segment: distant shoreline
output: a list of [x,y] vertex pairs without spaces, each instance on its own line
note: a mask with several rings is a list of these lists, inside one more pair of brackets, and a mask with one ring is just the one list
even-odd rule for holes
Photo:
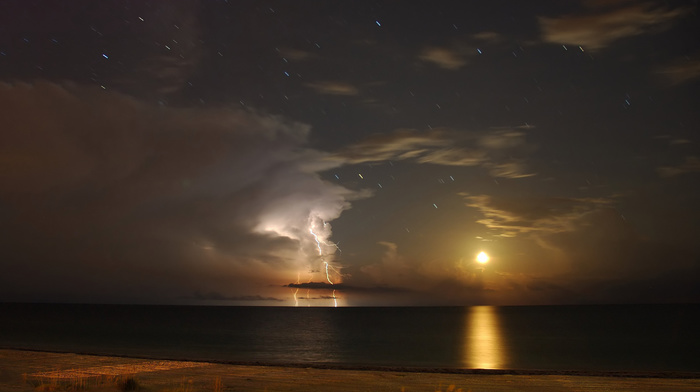
[[438,367],[417,367],[352,364],[322,363],[310,363],[243,361],[227,361],[211,359],[196,359],[177,357],[167,357],[144,355],[134,355],[54,350],[20,348],[9,346],[0,346],[0,350],[54,354],[70,354],[96,357],[153,360],[183,362],[191,362],[250,367],[266,367],[308,369],[362,371],[400,373],[426,373],[437,374],[498,376],[502,375],[525,376],[569,376],[592,377],[625,378],[691,379],[700,379],[700,372],[674,371],[610,371],[588,370],[508,369],[477,369]]

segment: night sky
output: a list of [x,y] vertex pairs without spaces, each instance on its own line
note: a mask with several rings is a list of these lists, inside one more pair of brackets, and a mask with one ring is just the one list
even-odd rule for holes
[[[361,305],[505,305],[700,302],[700,24],[697,1],[246,1],[4,1],[0,2],[0,301],[308,306]],[[488,264],[475,261],[481,251],[491,256]]]

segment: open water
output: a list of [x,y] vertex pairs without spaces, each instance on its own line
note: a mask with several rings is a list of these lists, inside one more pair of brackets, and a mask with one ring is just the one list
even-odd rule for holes
[[539,306],[523,307],[370,307],[322,308],[157,306],[107,305],[0,304],[0,347],[168,358],[275,364],[318,364],[407,367],[598,371],[667,371],[700,372],[700,305]]

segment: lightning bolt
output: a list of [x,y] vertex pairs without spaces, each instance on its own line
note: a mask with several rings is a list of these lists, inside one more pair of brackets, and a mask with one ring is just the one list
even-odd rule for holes
[[[295,304],[295,307],[298,307],[299,305],[297,294],[299,290],[298,286],[294,291],[293,295]],[[300,273],[297,273],[297,279],[296,283],[299,284],[300,282]]]
[[[333,285],[334,284],[330,278],[330,276],[329,269],[333,269],[333,271],[337,272],[336,270],[329,265],[329,263],[324,260],[323,263],[324,263],[325,271],[326,278],[329,284]],[[314,238],[316,242],[319,254],[319,256],[323,257],[321,245],[322,241],[319,240],[318,236],[314,232],[312,228],[310,228],[309,231],[312,235]],[[325,221],[324,224],[325,226]]]
[[319,254],[319,256],[322,256],[321,242],[318,237],[314,232],[312,228],[310,228],[309,231],[311,233],[315,240],[316,241]]
[[[338,274],[340,274],[338,270],[337,270],[326,261],[322,259],[324,258],[322,249],[321,244],[328,246],[335,246],[340,252],[340,249],[337,244],[331,242],[330,244],[320,239],[317,234],[313,231],[313,227],[309,228],[309,232],[313,237],[317,245],[318,252],[323,262],[326,279],[330,285],[334,285],[330,275],[332,271]],[[335,307],[339,306],[338,305],[336,294],[336,290],[333,290],[332,295],[333,302]],[[324,221],[323,223],[324,227],[328,224]],[[295,297],[296,300],[296,294]]]
[[324,261],[325,267],[325,272],[327,280],[332,286],[333,284],[333,283],[330,278],[329,271],[329,263],[328,263]]

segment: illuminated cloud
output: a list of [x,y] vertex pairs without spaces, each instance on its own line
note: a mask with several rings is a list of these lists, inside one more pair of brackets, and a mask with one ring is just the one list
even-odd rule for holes
[[523,233],[537,232],[556,233],[574,230],[577,221],[586,215],[602,208],[609,208],[614,200],[603,198],[538,198],[529,199],[517,198],[498,198],[486,195],[471,195],[463,193],[467,206],[477,209],[484,217],[476,221],[491,230],[496,236],[507,237],[514,237]]
[[467,64],[466,59],[456,50],[438,47],[427,47],[417,56],[422,60],[433,64],[441,68],[449,70],[457,70]]
[[[486,152],[477,150],[471,150],[463,148],[445,148],[431,151],[416,151],[416,162],[421,163],[427,163],[450,166],[477,166],[483,164],[488,158]],[[410,157],[408,153],[401,156],[404,157]]]
[[478,139],[478,144],[485,148],[494,150],[514,148],[522,145],[524,142],[525,133],[518,129],[523,127],[519,127],[515,129],[499,129],[497,128],[485,134]]
[[[147,104],[127,96],[95,88],[40,82],[0,86],[0,103],[7,111],[0,139],[0,198],[11,214],[3,216],[0,258],[13,273],[0,277],[0,294],[7,300],[51,297],[61,301],[88,297],[99,300],[171,301],[197,291],[221,293],[224,298],[280,298],[279,288],[299,273],[319,276],[324,261],[331,263],[337,248],[330,243],[331,223],[358,197],[367,196],[321,180],[317,172],[336,165],[319,152],[304,147],[310,127],[280,117],[228,109],[173,109]],[[17,276],[32,276],[33,287],[26,286]],[[312,227],[322,243],[323,255],[310,231]],[[277,281],[276,291],[270,288]]]
[[582,46],[584,49],[597,50],[607,47],[612,43],[623,38],[635,36],[655,31],[665,27],[675,19],[689,13],[689,8],[679,8],[671,9],[664,7],[659,7],[650,2],[637,3],[624,1],[614,2],[606,2],[593,1],[584,3],[585,13],[568,15],[559,17],[540,17],[539,22],[542,33],[542,39],[547,42]]
[[665,142],[670,146],[675,146],[692,144],[692,141],[688,139],[671,135],[666,134],[664,135],[658,135],[653,137],[653,139],[657,140],[661,140]]
[[450,143],[443,130],[434,130],[422,133],[411,129],[400,129],[388,134],[379,134],[373,135],[359,142],[344,148],[333,156],[347,163],[354,164],[368,162],[374,162],[414,158],[421,155],[428,149],[432,150],[442,147],[447,147]]
[[502,42],[504,39],[503,35],[493,31],[485,31],[479,33],[473,34],[470,38],[476,42],[496,44]]
[[536,175],[536,173],[528,173],[524,167],[523,163],[515,162],[510,162],[508,163],[503,163],[499,164],[491,165],[489,172],[493,177],[515,179],[522,178],[531,177]]
[[480,302],[484,295],[490,291],[487,280],[481,270],[467,265],[459,260],[429,260],[422,257],[400,252],[398,244],[386,241],[377,242],[384,250],[379,260],[362,266],[353,278],[353,283],[357,282],[357,286],[369,288],[355,291],[357,296],[366,293],[375,294],[375,301],[382,301],[381,294],[393,294],[398,300],[415,305],[436,303],[449,304],[476,304]]
[[664,80],[672,85],[677,85],[693,81],[700,78],[700,58],[690,59],[684,58],[675,61],[661,68],[656,73],[664,79]]
[[286,59],[298,61],[302,61],[310,59],[317,57],[316,55],[310,52],[296,49],[292,48],[280,48],[278,51],[281,57]]
[[325,81],[327,82],[310,83],[306,84],[306,86],[316,91],[317,93],[327,95],[332,95],[351,96],[359,94],[359,90],[355,87],[349,84],[341,82],[333,81]]
[[398,253],[398,244],[381,240],[378,244],[384,247],[385,251],[380,262],[362,267],[361,269],[362,273],[371,278],[375,283],[392,287],[407,287],[418,288],[424,284],[425,280],[420,273],[420,266],[414,261],[406,258]]
[[462,133],[444,129],[435,129],[425,132],[408,129],[400,129],[391,133],[373,135],[357,143],[346,147],[328,158],[341,161],[345,164],[356,164],[368,162],[411,160],[421,164],[430,164],[450,166],[478,166],[487,168],[492,176],[502,178],[522,178],[534,176],[536,174],[528,172],[524,163],[519,161],[514,162],[511,155],[526,154],[533,148],[524,141],[526,134],[518,128],[512,129],[496,128],[485,132],[475,133]]
[[657,168],[657,173],[662,177],[673,177],[685,174],[692,173],[700,173],[700,158],[693,156],[686,156],[684,162],[676,166],[664,166]]
[[[685,295],[697,296],[697,291],[685,274],[693,274],[694,262],[689,251],[670,242],[654,241],[636,231],[617,210],[621,197],[595,198],[514,198],[463,194],[468,206],[476,209],[483,217],[476,222],[488,229],[497,249],[515,249],[517,255],[508,261],[503,260],[500,266],[499,286],[503,293],[528,298],[525,303],[537,303],[539,297],[544,301],[578,302],[603,301],[610,298],[623,299],[625,291],[630,298],[646,298],[653,299],[653,295],[645,294],[645,290],[655,287],[652,291],[658,293],[663,286],[673,298],[681,298]],[[663,284],[664,280],[676,282],[676,287]]]

